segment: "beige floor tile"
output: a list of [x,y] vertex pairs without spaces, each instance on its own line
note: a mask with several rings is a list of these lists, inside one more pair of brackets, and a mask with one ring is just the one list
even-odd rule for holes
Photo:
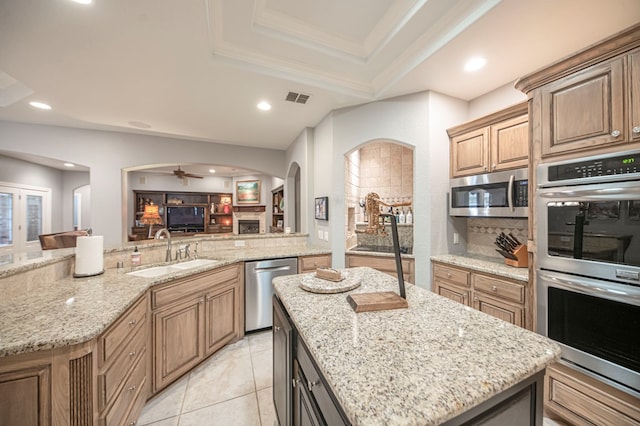
[[269,331],[249,335],[248,338],[251,350],[252,353],[266,350],[272,348],[272,333],[269,329]]
[[190,373],[189,385],[186,392],[183,407],[183,413],[255,392],[255,387],[251,359],[248,347],[246,349],[232,350],[217,354]]
[[257,400],[255,392],[250,394],[183,414],[180,418],[179,426],[201,426],[205,425],[210,426],[232,426],[236,425],[241,426],[260,426],[260,419]]
[[258,405],[260,413],[260,418],[262,426],[278,426],[276,415],[273,403],[273,396],[272,392],[273,388],[269,387],[258,391],[257,393],[258,401]]
[[251,356],[253,368],[253,374],[255,382],[256,390],[260,390],[272,386],[273,369],[272,350],[270,349],[252,353]]
[[144,426],[178,426],[179,418],[179,416],[174,417],[156,422],[151,423]]
[[153,399],[146,404],[138,420],[138,425],[145,425],[180,415],[187,385],[188,377],[184,377],[164,390]]

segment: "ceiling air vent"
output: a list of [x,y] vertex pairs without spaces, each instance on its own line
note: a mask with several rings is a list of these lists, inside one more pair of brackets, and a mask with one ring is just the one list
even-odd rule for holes
[[296,103],[305,104],[308,100],[310,97],[310,95],[296,93],[294,92],[289,92],[286,97],[286,101],[288,101]]

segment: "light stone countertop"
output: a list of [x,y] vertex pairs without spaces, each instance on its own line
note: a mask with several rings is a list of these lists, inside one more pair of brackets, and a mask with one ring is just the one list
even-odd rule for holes
[[431,260],[475,270],[504,277],[527,282],[529,277],[528,268],[518,268],[510,266],[492,258],[479,256],[465,255],[458,255],[447,254],[431,256]]
[[[322,254],[330,254],[330,250],[303,246],[283,246],[259,249],[235,250],[224,256],[216,256],[216,264],[191,269],[153,278],[138,277],[125,274],[132,269],[107,269],[104,274],[85,278],[48,279],[44,276],[37,284],[20,282],[15,275],[0,281],[0,357],[67,346],[86,342],[99,335],[136,301],[151,286],[182,277],[243,261]],[[47,263],[48,258],[32,264],[32,269]],[[153,265],[143,265],[142,269]]]
[[561,348],[549,339],[452,301],[413,285],[407,285],[408,309],[355,313],[346,300],[346,294],[353,293],[397,290],[397,280],[370,268],[353,268],[351,273],[358,270],[362,277],[362,286],[347,293],[329,294],[313,294],[298,287],[304,275],[278,277],[274,279],[275,290],[347,416],[354,425],[418,424],[433,425],[449,420],[531,376],[559,358]]

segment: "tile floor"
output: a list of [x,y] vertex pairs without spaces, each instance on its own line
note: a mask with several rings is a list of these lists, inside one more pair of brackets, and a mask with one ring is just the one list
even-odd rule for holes
[[138,425],[167,426],[214,426],[218,425],[261,426],[277,426],[272,399],[272,338],[271,331],[248,335],[242,340],[226,347],[196,368],[192,372],[175,383],[146,404],[138,421]]
[[[138,420],[138,425],[163,426],[234,426],[278,426],[272,400],[272,335],[270,331],[248,335],[242,340],[226,347],[147,403]],[[545,418],[543,422],[543,426],[566,426],[564,423]]]

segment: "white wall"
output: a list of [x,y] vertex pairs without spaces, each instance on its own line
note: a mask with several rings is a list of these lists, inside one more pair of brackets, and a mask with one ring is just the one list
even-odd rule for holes
[[300,200],[299,204],[300,214],[300,224],[299,231],[302,233],[309,233],[309,224],[311,220],[310,214],[311,198],[309,189],[313,180],[314,165],[313,156],[313,150],[315,133],[313,128],[305,128],[296,139],[288,148],[286,153],[287,173],[287,177],[284,185],[286,206],[285,211],[285,226],[289,226],[293,228],[295,218],[290,215],[295,209],[295,203],[291,194],[293,194],[295,182],[293,176],[289,175],[292,165],[297,164],[300,169]]
[[457,124],[461,124],[466,121],[470,121],[488,114],[498,111],[507,107],[527,100],[527,96],[525,94],[514,88],[515,82],[511,82],[494,90],[474,99],[469,102],[469,111],[467,119]]
[[285,177],[285,151],[252,148],[163,137],[16,123],[0,121],[0,150],[24,152],[60,160],[75,162],[90,167],[92,195],[91,199],[92,227],[96,235],[105,235],[105,245],[116,245],[126,241],[128,217],[127,201],[129,196],[128,178],[123,171],[146,165],[156,164],[197,163],[207,162],[244,168],[279,177]]

